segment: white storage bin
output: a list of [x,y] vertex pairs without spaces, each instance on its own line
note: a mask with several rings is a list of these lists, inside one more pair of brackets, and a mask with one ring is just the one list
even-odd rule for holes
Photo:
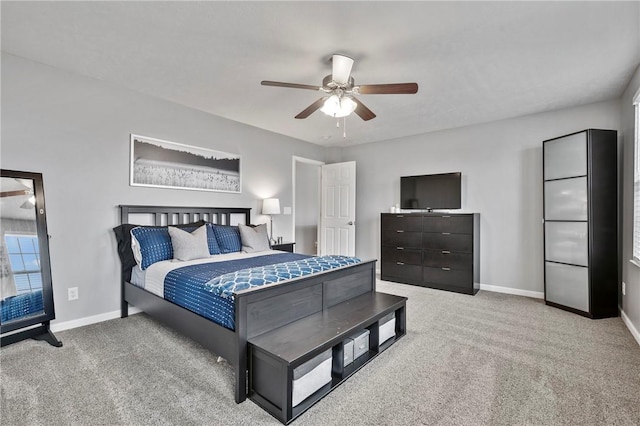
[[331,382],[332,378],[331,374],[332,368],[332,348],[313,358],[305,363],[294,369],[293,373],[292,392],[292,407],[296,406],[325,385]]
[[395,311],[381,318],[378,322],[379,326],[379,333],[378,331],[379,340],[378,344],[379,346],[391,338],[395,336]]
[[369,352],[369,335],[370,333],[368,329],[353,337],[354,345],[354,360],[365,354]]
[[354,343],[353,339],[348,338],[343,342],[344,360],[343,366],[345,366],[345,367],[349,365],[353,362],[354,358]]

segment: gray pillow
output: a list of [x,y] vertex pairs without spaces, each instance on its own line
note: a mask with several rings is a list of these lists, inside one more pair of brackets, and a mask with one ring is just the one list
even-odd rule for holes
[[173,249],[173,259],[183,261],[210,257],[207,236],[207,227],[204,225],[190,233],[178,228],[171,226],[168,229]]
[[249,253],[270,250],[270,245],[267,230],[267,224],[262,224],[254,227],[238,224],[242,243],[242,251]]

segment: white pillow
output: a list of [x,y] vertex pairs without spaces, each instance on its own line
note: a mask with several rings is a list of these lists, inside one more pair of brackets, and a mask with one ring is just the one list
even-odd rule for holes
[[207,236],[207,229],[205,224],[192,232],[188,232],[173,226],[169,226],[168,229],[173,249],[173,259],[184,261],[210,257]]
[[262,224],[254,227],[238,224],[242,243],[242,251],[249,253],[265,251],[270,250],[270,246],[266,224]]

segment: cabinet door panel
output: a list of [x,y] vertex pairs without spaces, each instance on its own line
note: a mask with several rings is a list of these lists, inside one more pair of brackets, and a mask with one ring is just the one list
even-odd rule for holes
[[382,234],[382,244],[385,246],[397,247],[412,248],[420,248],[422,237],[422,233],[418,232],[407,232],[400,230],[384,230]]
[[570,177],[583,176],[587,174],[587,132],[583,132],[572,135],[550,141],[544,142],[544,179],[546,180]]
[[424,250],[423,266],[438,267],[436,268],[446,267],[457,270],[472,270],[473,266],[473,258],[471,253],[457,252],[446,250]]
[[584,266],[588,266],[588,226],[586,222],[545,222],[545,260]]
[[549,262],[545,262],[545,298],[547,301],[587,312],[589,311],[589,295],[588,268],[579,266],[566,265]]
[[422,277],[422,267],[418,265],[410,265],[395,263],[386,262],[382,262],[381,274],[383,277],[388,276],[396,277],[402,279],[413,282],[420,282]]
[[588,220],[588,214],[587,177],[566,179],[544,182],[545,220]]
[[423,232],[445,232],[471,234],[473,231],[473,215],[456,215],[454,216],[446,215],[440,216],[425,216],[423,219]]
[[473,236],[469,234],[438,233],[437,233],[424,233],[422,236],[422,247],[426,249],[434,249],[467,252],[471,253],[473,249]]
[[398,215],[392,214],[382,215],[382,225],[383,229],[388,230],[402,230],[407,231],[422,232],[422,216],[414,216],[399,214]]
[[393,263],[400,262],[405,264],[416,265],[420,265],[422,260],[422,251],[418,249],[405,249],[394,247],[383,247],[381,252],[383,262],[389,262]]
[[473,283],[473,277],[471,271],[457,270],[443,268],[423,267],[423,279],[425,283],[431,283],[447,285],[458,287],[471,287]]

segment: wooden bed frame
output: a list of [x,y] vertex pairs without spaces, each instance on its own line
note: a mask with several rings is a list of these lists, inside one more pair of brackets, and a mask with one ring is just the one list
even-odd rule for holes
[[[235,297],[235,330],[228,329],[128,282],[123,271],[122,275],[121,316],[127,318],[129,304],[137,307],[152,317],[184,335],[193,339],[214,353],[226,359],[235,368],[235,400],[238,404],[246,399],[248,390],[247,340],[366,293],[375,292],[375,259],[341,268],[237,293]],[[250,224],[250,208],[169,207],[121,205],[121,224],[130,223],[130,215],[137,214],[153,215],[155,225],[175,225],[204,220],[220,224],[231,225],[232,215],[243,215],[245,224]]]

